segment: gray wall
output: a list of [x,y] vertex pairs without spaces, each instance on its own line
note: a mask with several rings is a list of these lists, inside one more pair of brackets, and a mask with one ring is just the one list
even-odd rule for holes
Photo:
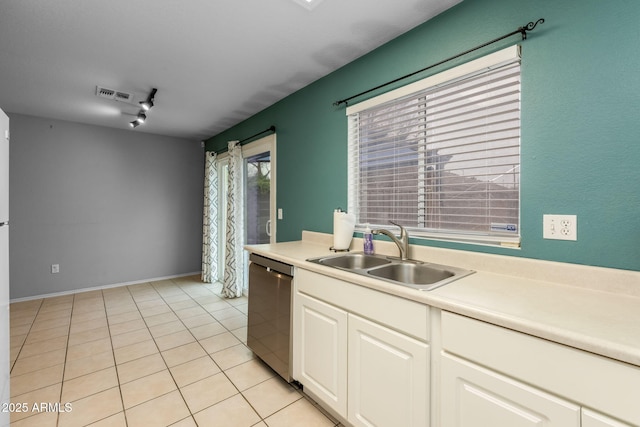
[[[183,274],[201,270],[203,169],[203,152],[199,142],[175,138],[13,114],[9,114],[11,122],[10,172],[10,290],[12,299]],[[57,275],[50,272],[51,264],[60,264],[60,271]]]

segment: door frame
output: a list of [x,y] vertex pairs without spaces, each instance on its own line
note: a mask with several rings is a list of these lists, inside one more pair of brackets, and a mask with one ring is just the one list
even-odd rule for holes
[[[271,169],[270,174],[270,243],[272,244],[276,243],[277,222],[276,217],[276,187],[277,189],[276,180],[276,134],[274,133],[242,146],[242,153],[243,159],[268,151],[270,152]],[[243,172],[243,179],[244,177],[244,170]]]
[[[242,146],[242,155],[243,159],[268,151],[270,151],[271,163],[270,192],[270,215],[271,225],[270,229],[271,233],[270,240],[271,244],[276,243],[276,233],[277,229],[276,210],[276,187],[277,189],[276,180],[277,171],[276,164],[276,134],[274,133]],[[227,151],[218,155],[218,161],[223,162],[226,160],[229,155]],[[244,184],[244,170],[243,172],[243,186]]]

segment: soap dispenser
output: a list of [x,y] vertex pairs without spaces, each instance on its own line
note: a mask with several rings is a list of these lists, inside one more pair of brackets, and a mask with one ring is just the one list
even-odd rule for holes
[[367,224],[365,229],[363,238],[364,242],[364,253],[368,255],[370,255],[374,254],[373,237],[371,229],[370,230],[369,224]]

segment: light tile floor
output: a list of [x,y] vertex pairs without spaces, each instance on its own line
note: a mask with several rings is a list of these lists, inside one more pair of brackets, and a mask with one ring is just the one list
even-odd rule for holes
[[202,284],[196,276],[66,295],[11,304],[11,427],[35,426],[156,427],[168,426],[183,427],[193,426],[236,427],[335,426],[340,424],[320,410],[300,392],[279,377],[246,347],[247,298],[226,299],[220,298],[220,285]]

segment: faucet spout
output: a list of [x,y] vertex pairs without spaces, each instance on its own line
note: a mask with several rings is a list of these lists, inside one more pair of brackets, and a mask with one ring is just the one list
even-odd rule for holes
[[407,232],[403,226],[394,222],[390,221],[390,223],[395,225],[400,228],[400,238],[396,237],[393,233],[385,229],[380,229],[372,230],[372,234],[383,234],[387,236],[398,246],[400,258],[402,260],[407,260],[409,251],[409,236]]

